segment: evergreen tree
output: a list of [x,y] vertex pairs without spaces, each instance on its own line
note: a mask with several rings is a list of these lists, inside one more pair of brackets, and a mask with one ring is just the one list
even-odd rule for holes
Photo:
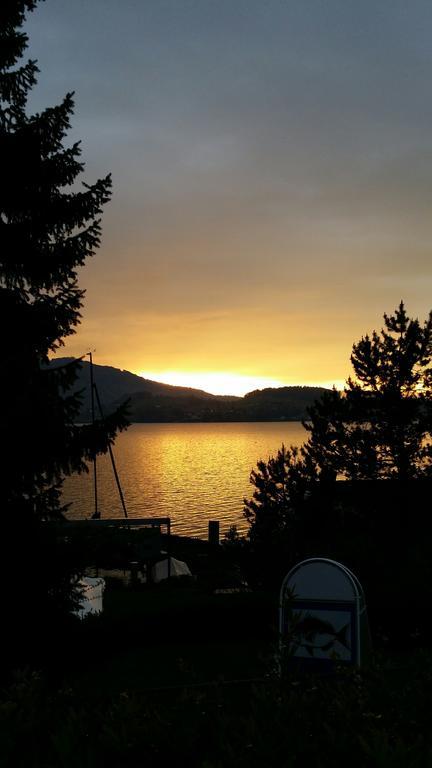
[[281,449],[275,458],[260,462],[249,478],[255,489],[251,500],[244,499],[244,515],[250,524],[249,539],[254,546],[279,546],[284,535],[292,552],[301,527],[304,542],[311,539],[326,519],[328,529],[337,524],[339,500],[334,494],[336,478],[354,481],[395,479],[405,481],[430,477],[432,473],[432,313],[422,326],[418,320],[409,318],[402,301],[393,315],[384,315],[384,327],[380,333],[374,332],[353,345],[351,357],[355,378],[349,378],[343,393],[334,389],[327,392],[308,410],[308,418],[303,424],[309,432],[309,439],[301,448]]
[[416,319],[410,319],[402,302],[392,315],[384,315],[384,329],[363,337],[352,348],[353,377],[348,380],[343,392],[330,390],[314,404],[304,425],[309,431],[309,440],[299,449],[282,450],[267,462],[260,462],[250,476],[254,489],[253,498],[245,501],[244,514],[249,523],[248,541],[251,558],[250,569],[256,579],[277,587],[283,575],[293,565],[308,556],[324,556],[339,560],[353,569],[366,590],[371,619],[376,629],[396,643],[430,642],[432,630],[429,614],[423,609],[431,600],[432,571],[430,558],[432,527],[427,510],[431,490],[432,460],[432,315],[422,324]]
[[65,148],[64,141],[73,109],[73,94],[67,94],[61,104],[31,115],[26,112],[28,93],[36,81],[37,67],[33,60],[18,66],[28,40],[21,29],[26,12],[34,9],[36,0],[4,0],[0,12],[0,244],[0,300],[3,372],[2,381],[4,409],[2,431],[6,449],[0,491],[3,509],[25,506],[39,517],[55,516],[60,510],[59,494],[62,476],[85,469],[84,461],[92,456],[94,451],[105,450],[119,427],[125,426],[124,414],[119,413],[93,429],[73,424],[79,408],[79,398],[67,393],[77,374],[77,363],[54,371],[47,367],[48,357],[63,344],[63,339],[74,332],[79,321],[84,292],[77,284],[77,270],[94,253],[100,242],[100,212],[110,197],[111,182],[110,175],[78,190],[76,183],[83,169],[79,143]]
[[72,565],[41,521],[61,516],[61,486],[64,475],[86,469],[86,463],[95,453],[106,451],[118,431],[128,425],[123,408],[95,426],[75,424],[81,401],[69,392],[76,378],[79,362],[53,370],[48,364],[49,358],[75,330],[79,322],[84,293],[77,283],[77,271],[96,250],[100,241],[100,216],[103,206],[110,199],[111,176],[78,187],[77,182],[83,169],[79,143],[66,147],[64,143],[73,110],[73,94],[67,94],[61,104],[31,115],[26,110],[28,95],[35,83],[38,70],[34,60],[19,64],[28,43],[22,29],[26,13],[34,10],[37,0],[3,0],[0,9],[0,311],[2,370],[1,382],[3,459],[1,463],[0,500],[2,515],[2,561],[7,575],[2,578],[3,596],[9,596],[9,609],[15,612],[19,607],[28,618],[33,612],[46,616],[70,605]]
[[288,449],[283,445],[277,454],[266,462],[262,460],[257,463],[257,468],[252,470],[250,478],[254,491],[251,499],[244,499],[244,508],[243,513],[249,524],[248,538],[250,559],[247,569],[249,581],[268,586],[280,583],[287,562],[295,562],[299,557],[299,542],[304,528],[314,516],[314,490],[320,487],[319,471],[314,461],[301,450],[294,447]]
[[432,312],[422,326],[417,319],[409,319],[402,301],[392,316],[384,314],[384,326],[380,333],[373,331],[372,336],[366,335],[353,346],[351,360],[355,378],[349,378],[343,393],[333,391],[327,394],[309,410],[309,418],[304,424],[311,434],[305,450],[318,464],[347,479],[397,479],[404,480],[430,476],[432,471],[432,447],[431,443],[432,417]]
[[296,448],[287,449],[283,444],[276,456],[269,458],[268,462],[259,461],[256,469],[251,471],[250,481],[255,487],[252,499],[244,499],[244,516],[252,526],[250,536],[252,542],[272,541],[292,527],[303,511],[312,485],[318,481],[318,470],[313,460],[302,451]]

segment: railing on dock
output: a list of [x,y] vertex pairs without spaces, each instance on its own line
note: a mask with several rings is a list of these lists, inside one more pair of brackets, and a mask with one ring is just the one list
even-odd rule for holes
[[57,527],[66,529],[92,528],[96,529],[105,527],[108,528],[144,528],[146,527],[161,528],[161,526],[166,526],[166,534],[171,535],[171,520],[169,517],[135,518],[127,518],[121,518],[77,519],[75,520],[67,519],[54,523]]
[[[81,519],[75,520],[67,519],[46,523],[49,527],[55,530],[56,535],[65,536],[77,545],[77,555],[90,561],[85,565],[97,569],[107,567],[103,564],[112,560],[118,563],[122,560],[123,564],[122,569],[131,571],[131,577],[144,569],[148,583],[152,580],[152,568],[155,563],[166,558],[168,579],[171,575],[171,519],[167,517],[153,517],[149,518],[115,518]],[[144,535],[144,529],[148,529],[148,535]],[[139,534],[142,530],[144,537]]]

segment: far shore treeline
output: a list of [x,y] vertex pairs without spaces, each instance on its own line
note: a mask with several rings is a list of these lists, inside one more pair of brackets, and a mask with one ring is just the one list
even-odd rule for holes
[[[169,385],[145,379],[130,372],[107,366],[93,365],[94,378],[104,409],[109,412],[128,400],[129,419],[133,422],[213,422],[296,421],[304,419],[307,414],[307,409],[326,391],[323,387],[300,386],[290,386],[252,391],[243,397],[214,395],[197,389]],[[91,421],[91,407],[89,362],[83,360],[73,391],[81,394],[82,405],[78,419],[84,421]],[[71,362],[73,358],[58,358],[51,361],[51,366],[63,366]]]

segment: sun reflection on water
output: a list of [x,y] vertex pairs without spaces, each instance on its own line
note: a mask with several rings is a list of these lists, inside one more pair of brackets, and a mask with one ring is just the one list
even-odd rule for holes
[[[173,523],[173,532],[188,535],[207,536],[208,519],[220,520],[222,532],[235,523],[241,529],[246,527],[242,515],[243,497],[251,495],[253,489],[249,482],[250,472],[259,459],[266,459],[276,453],[282,442],[286,445],[299,445],[306,439],[306,433],[300,422],[266,423],[160,424],[135,424],[117,438],[114,451],[128,511],[129,517],[170,516]],[[88,475],[74,476],[65,480],[64,501],[73,502],[67,515],[72,518],[90,517],[93,511],[93,497],[92,476]],[[99,506],[103,517],[122,517],[122,510],[108,456],[98,459],[98,478]]]

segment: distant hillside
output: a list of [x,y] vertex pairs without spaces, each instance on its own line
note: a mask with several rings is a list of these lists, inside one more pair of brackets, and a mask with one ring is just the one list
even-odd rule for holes
[[252,393],[242,398],[227,400],[217,397],[210,400],[192,395],[181,398],[162,396],[152,396],[146,393],[137,393],[131,396],[130,412],[132,421],[151,422],[216,422],[301,420],[306,414],[306,409],[324,390],[320,388],[298,387],[284,387],[278,397],[273,390]]
[[[306,410],[325,390],[319,387],[291,387],[271,388],[253,391],[242,397],[212,395],[201,390],[184,387],[178,387],[148,380],[129,372],[106,366],[93,365],[94,378],[104,409],[108,412],[126,400],[130,400],[129,410],[131,422],[192,422],[301,420],[306,414]],[[84,421],[91,420],[90,379],[89,362],[82,360],[80,376],[73,390],[82,392],[83,405],[79,418]],[[72,358],[58,358],[50,362],[55,367],[71,362]]]
[[[127,371],[108,366],[104,366],[93,364],[93,371],[94,379],[103,405],[108,411],[134,395],[139,399],[140,395],[144,396],[168,398],[175,400],[185,398],[196,397],[201,400],[214,400],[229,401],[238,399],[232,396],[221,397],[196,389],[170,385],[146,379]],[[81,365],[81,370],[73,391],[81,391],[83,403],[80,418],[84,420],[90,419],[91,402],[90,385],[90,362],[82,360]],[[73,362],[73,358],[64,358],[51,359],[50,366],[57,367]]]
[[292,420],[299,420],[305,417],[307,408],[317,399],[321,396],[325,389],[321,387],[301,386],[287,386],[278,388],[266,388],[262,390],[256,390],[245,395],[243,405],[245,412],[255,414],[256,420],[268,418],[269,420],[285,418]]

